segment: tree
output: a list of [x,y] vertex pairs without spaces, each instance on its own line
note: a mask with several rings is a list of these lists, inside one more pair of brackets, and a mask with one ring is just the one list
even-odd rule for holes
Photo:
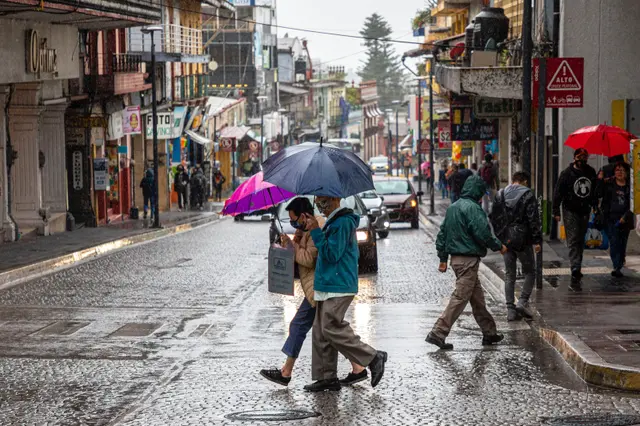
[[391,28],[385,19],[376,12],[366,19],[363,29],[360,31],[360,35],[365,39],[364,44],[367,49],[366,53],[367,57],[358,73],[363,81],[373,80],[377,81],[378,94],[380,98],[379,104],[384,107],[391,105],[392,101],[397,99],[400,100],[403,94],[402,83],[403,73],[398,55],[396,55],[389,38],[392,33]]
[[437,6],[437,0],[425,0],[425,9],[419,9],[416,14],[412,21],[412,26],[413,30],[424,27],[427,24],[432,24],[431,9]]

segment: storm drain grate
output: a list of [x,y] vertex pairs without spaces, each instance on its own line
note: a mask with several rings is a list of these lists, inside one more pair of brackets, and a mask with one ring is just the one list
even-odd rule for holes
[[614,414],[599,414],[595,415],[580,415],[551,418],[543,418],[543,425],[556,426],[632,426],[640,424],[640,416],[636,415]]
[[315,417],[319,417],[321,413],[303,410],[256,410],[252,411],[247,411],[228,414],[224,417],[230,420],[243,421],[275,421],[298,420]]

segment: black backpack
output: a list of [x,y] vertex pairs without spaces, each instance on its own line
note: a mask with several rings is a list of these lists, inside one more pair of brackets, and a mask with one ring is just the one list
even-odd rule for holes
[[529,230],[526,224],[519,223],[515,220],[517,212],[517,208],[522,201],[522,197],[513,209],[508,207],[504,199],[504,190],[500,190],[496,195],[489,218],[495,234],[498,239],[509,249],[513,251],[521,251],[525,248],[527,237]]

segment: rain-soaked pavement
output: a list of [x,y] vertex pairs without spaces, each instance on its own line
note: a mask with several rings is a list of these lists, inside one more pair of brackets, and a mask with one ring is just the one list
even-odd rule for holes
[[[283,359],[280,349],[287,334],[287,327],[301,299],[272,295],[266,291],[266,260],[268,224],[227,221],[117,252],[112,255],[0,292],[0,424],[123,425],[280,424],[319,425],[440,425],[637,424],[640,419],[607,417],[601,423],[567,422],[565,416],[598,417],[606,415],[639,415],[640,399],[632,395],[591,388],[582,383],[554,351],[540,341],[524,323],[508,324],[502,304],[489,301],[501,331],[508,336],[502,345],[484,349],[480,344],[481,336],[469,311],[464,313],[450,337],[456,350],[442,353],[423,341],[440,312],[452,288],[452,275],[438,274],[433,240],[426,232],[397,229],[379,245],[380,273],[361,279],[359,295],[348,317],[364,340],[389,353],[388,369],[380,385],[373,391],[367,383],[335,393],[307,394],[301,388],[310,381],[310,340],[305,345],[288,390],[266,381],[257,374],[260,368],[280,366]],[[269,411],[275,419],[281,410],[300,410],[318,415],[309,419],[266,423],[229,419],[235,412]],[[347,374],[349,364],[343,360],[340,374]],[[251,419],[256,413],[239,415]]]

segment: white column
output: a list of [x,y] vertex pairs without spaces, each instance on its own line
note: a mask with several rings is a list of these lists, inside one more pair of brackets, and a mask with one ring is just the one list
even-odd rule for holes
[[43,206],[51,208],[51,211],[59,213],[66,212],[67,190],[66,177],[65,139],[64,116],[67,105],[66,104],[47,106],[42,114],[42,123],[40,127],[40,149],[43,153],[45,157],[45,163],[42,172],[42,176]]

